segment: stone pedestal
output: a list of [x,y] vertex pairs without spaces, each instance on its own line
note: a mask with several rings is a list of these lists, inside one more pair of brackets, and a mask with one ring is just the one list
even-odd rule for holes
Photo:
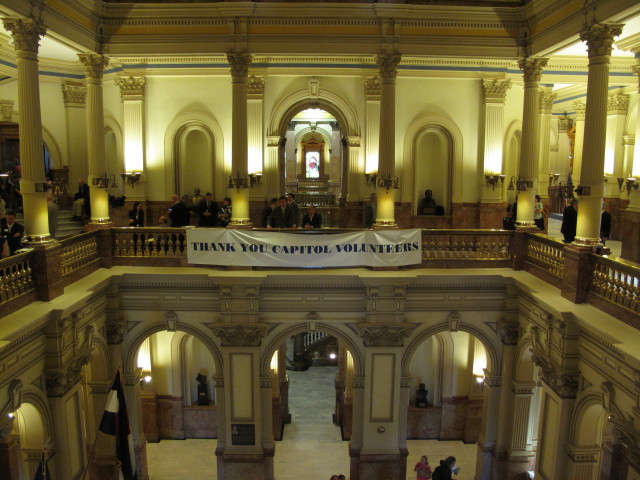
[[621,234],[622,246],[621,257],[632,262],[640,263],[640,210],[637,211],[628,209],[623,214],[624,221],[621,226]]
[[400,479],[406,478],[406,461],[409,452],[405,450],[395,454],[362,454],[350,452],[351,461],[350,476],[350,480],[377,480]]
[[589,257],[592,252],[592,247],[582,247],[571,244],[564,247],[564,256],[565,260],[561,291],[561,296],[575,303],[582,303],[586,301],[588,291],[591,281],[593,270],[593,266]]
[[484,229],[501,229],[503,219],[506,215],[507,205],[505,202],[481,202],[479,206],[479,228]]
[[60,242],[49,242],[51,243],[39,244],[34,245],[34,260],[32,265],[33,271],[33,276],[38,298],[45,301],[49,301],[65,293],[62,278],[62,271],[61,264],[62,248]]

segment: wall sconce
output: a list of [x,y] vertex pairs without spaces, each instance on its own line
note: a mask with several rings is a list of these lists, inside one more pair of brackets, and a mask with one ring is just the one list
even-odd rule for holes
[[502,185],[504,182],[505,177],[506,179],[506,175],[502,174],[498,175],[498,174],[494,175],[485,175],[485,178],[487,187],[491,187],[493,192],[498,185],[498,184]]
[[49,186],[46,182],[38,182],[34,184],[34,186],[35,192],[40,193],[46,192],[48,190]]
[[399,177],[395,176],[391,178],[391,175],[385,176],[380,176],[376,173],[371,174],[365,173],[366,182],[368,186],[373,186],[373,188],[381,187],[386,189],[387,191],[391,189],[399,189]]
[[554,185],[557,183],[560,176],[560,174],[558,173],[549,173],[549,183],[550,185]]
[[93,177],[92,182],[93,186],[105,189],[118,187],[115,179],[115,174],[110,174],[110,175],[105,172],[99,177]]
[[485,379],[485,375],[483,374],[474,374],[474,378],[476,383],[480,385],[482,385],[483,384]]
[[512,176],[508,185],[507,190],[517,190],[518,192],[525,191],[529,188],[533,187],[533,180],[526,180],[521,177],[515,178],[515,176]]
[[252,188],[256,185],[259,185],[261,181],[262,173],[263,172],[257,171],[259,172],[250,173],[248,174],[249,182],[249,187]]
[[134,188],[136,184],[140,182],[142,172],[125,172],[120,174],[124,183],[125,182],[129,184],[132,188]]
[[628,197],[630,194],[632,189],[638,190],[639,182],[633,177],[629,177],[625,180],[624,178],[618,177],[617,182],[618,180],[619,191],[626,189]]

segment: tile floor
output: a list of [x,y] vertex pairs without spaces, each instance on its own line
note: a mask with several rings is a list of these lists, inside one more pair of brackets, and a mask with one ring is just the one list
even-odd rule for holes
[[[305,372],[288,372],[291,383],[290,394],[290,408],[292,415],[292,424],[285,426],[283,442],[277,442],[274,466],[276,480],[328,480],[333,473],[343,473],[348,477],[349,469],[348,442],[341,442],[340,429],[333,425],[334,391],[333,382],[337,369],[333,367],[313,367]],[[173,480],[180,478],[191,480],[212,480],[217,478],[215,452],[216,440],[165,440],[147,446],[150,480]],[[457,480],[473,480],[477,448],[475,444],[466,445],[458,441],[417,440],[408,442],[407,479],[415,479],[413,467],[423,454],[427,455],[433,468],[438,465],[439,460],[451,455],[455,455],[462,470]]]

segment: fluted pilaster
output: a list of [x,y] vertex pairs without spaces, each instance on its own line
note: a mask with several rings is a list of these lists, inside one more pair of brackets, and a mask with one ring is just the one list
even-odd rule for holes
[[584,141],[582,164],[579,187],[580,203],[578,210],[577,232],[575,243],[579,245],[593,245],[599,242],[601,211],[601,205],[604,192],[604,162],[606,139],[606,126],[608,102],[608,81],[611,52],[614,38],[622,33],[622,24],[595,24],[588,27],[581,33],[580,38],[587,43],[589,60],[587,90],[587,96]]
[[[144,172],[145,162],[144,137],[144,102],[146,78],[130,76],[128,77],[116,77],[115,82],[120,89],[123,106],[124,120],[123,124],[124,130],[124,157],[125,171],[130,173],[135,172]],[[131,185],[125,182],[125,194],[129,200],[147,200],[146,182],[143,178],[138,185]]]
[[576,114],[575,117],[575,129],[574,144],[572,164],[572,168],[571,172],[574,183],[578,183],[581,174],[582,166],[582,156],[584,140],[584,129],[586,106],[585,102],[575,102],[574,106]]
[[550,157],[550,147],[551,119],[553,103],[557,97],[557,94],[552,93],[548,87],[548,90],[540,93],[539,100],[540,128],[540,134],[538,172],[538,194],[543,198],[548,198],[549,173],[551,172],[549,159]]
[[104,224],[109,222],[108,196],[106,189],[93,184],[93,179],[97,178],[106,173],[105,160],[104,116],[103,101],[103,89],[102,82],[104,68],[109,64],[109,58],[99,54],[79,54],[79,59],[84,66],[87,84],[87,139],[88,171],[91,206],[91,224]]
[[6,18],[2,21],[5,29],[11,33],[17,58],[17,68],[20,138],[20,159],[22,174],[20,184],[23,200],[26,240],[35,243],[51,241],[48,224],[46,192],[42,188],[45,179],[39,85],[38,70],[38,51],[40,38],[47,32],[41,23],[30,19]]
[[[264,76],[249,75],[248,80],[248,101],[247,105],[248,137],[248,169],[249,173],[264,173],[263,158],[264,151],[263,144],[263,123],[264,93],[266,81]],[[252,189],[256,198],[262,198],[261,191],[262,187]],[[264,190],[270,194],[277,190]]]
[[[395,173],[395,92],[397,72],[397,67],[401,60],[401,55],[397,53],[382,53],[377,56],[377,63],[379,67],[381,90],[380,113],[378,175],[382,177],[394,177]],[[386,191],[380,190],[378,194],[377,215],[374,227],[381,228],[392,228],[397,227],[395,221],[394,202],[395,192],[392,188]]]
[[535,204],[534,199],[536,191],[536,181],[538,166],[539,136],[539,123],[538,119],[539,101],[539,84],[543,68],[546,66],[548,59],[528,57],[520,60],[518,64],[523,73],[524,83],[524,98],[522,136],[519,175],[529,185],[526,190],[518,193],[517,227],[530,227],[534,225],[533,218]]
[[[483,80],[482,83],[484,106],[485,124],[484,129],[484,175],[502,175],[503,140],[502,138],[504,127],[504,110],[507,92],[511,85],[511,80]],[[502,188],[499,187],[493,188],[489,186],[483,181],[485,187],[482,191],[482,201],[497,202],[501,201]]]
[[[248,84],[248,70],[253,57],[249,54],[244,52],[228,52],[227,58],[231,68],[232,86],[232,175],[246,177],[248,173],[248,119],[247,114]],[[235,227],[250,226],[249,213],[249,194],[247,188],[233,188],[231,194],[233,209],[233,214],[230,225]]]
[[[366,104],[366,128],[364,170],[362,173],[373,173],[378,171],[379,152],[378,154],[380,138],[379,140],[380,120],[380,108],[381,88],[379,75],[365,78],[364,85]],[[366,193],[363,197],[367,197]]]
[[67,163],[69,167],[69,185],[75,185],[75,180],[81,178],[86,179],[87,173],[87,165],[86,161],[87,155],[86,132],[86,102],[87,88],[83,83],[69,80],[66,80],[62,85],[62,90],[65,110],[65,114],[67,137]]

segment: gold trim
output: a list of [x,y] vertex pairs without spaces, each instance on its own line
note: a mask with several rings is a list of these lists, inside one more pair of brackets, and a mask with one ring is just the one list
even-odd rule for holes
[[54,242],[55,240],[48,232],[47,234],[39,235],[26,235],[24,241],[23,239],[23,243],[32,244],[40,244]]
[[109,217],[92,217],[89,223],[90,225],[93,224],[106,224],[111,223],[111,221]]
[[576,237],[575,236],[574,242],[571,243],[578,246],[586,246],[591,247],[600,244],[600,239],[598,238]]
[[239,225],[244,226],[252,225],[250,219],[238,219],[234,220],[232,219],[229,224],[229,226]]

